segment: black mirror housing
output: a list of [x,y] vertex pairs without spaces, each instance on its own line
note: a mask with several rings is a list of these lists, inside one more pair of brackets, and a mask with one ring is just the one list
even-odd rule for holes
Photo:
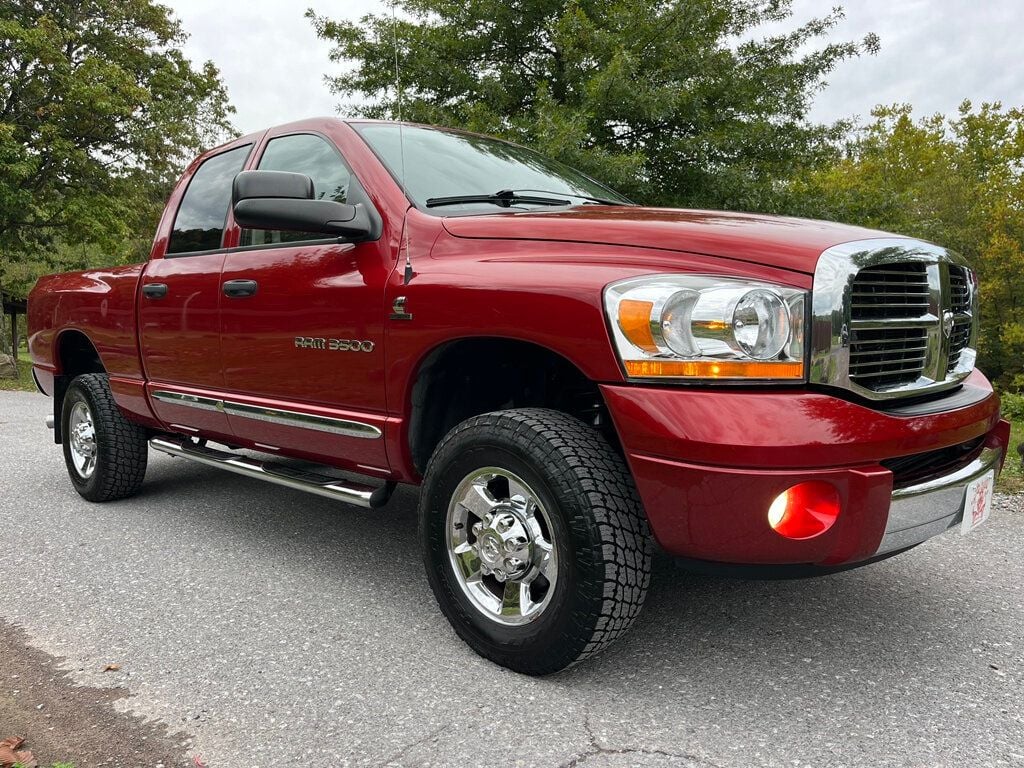
[[370,236],[372,229],[370,219],[364,207],[344,204],[326,200],[293,199],[285,198],[254,198],[239,200],[234,207],[234,216],[237,223],[244,228],[320,233],[337,236],[352,240],[362,239]]
[[343,204],[334,201],[313,199],[314,187],[312,180],[303,174],[275,171],[256,171],[242,171],[235,176],[232,190],[233,212],[236,222],[244,228],[319,233],[336,236],[353,241],[369,238],[373,233],[373,223],[364,206]]
[[235,176],[232,187],[232,204],[244,199],[263,198],[314,199],[315,195],[313,182],[311,178],[303,174],[278,171],[242,171]]

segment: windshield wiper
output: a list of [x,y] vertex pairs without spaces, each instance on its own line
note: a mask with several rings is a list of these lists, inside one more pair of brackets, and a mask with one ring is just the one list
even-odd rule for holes
[[548,197],[523,195],[511,190],[501,190],[495,193],[489,194],[468,195],[428,198],[425,204],[427,208],[472,203],[489,203],[504,207],[510,207],[515,204],[529,204],[559,206],[570,205],[570,200]]
[[553,192],[548,190],[528,189],[518,189],[516,190],[507,190],[510,192],[517,193],[528,192],[544,194],[553,194],[566,195],[604,205],[621,206],[627,205],[632,206],[636,204],[629,201],[619,201],[607,198],[597,197],[569,191]]

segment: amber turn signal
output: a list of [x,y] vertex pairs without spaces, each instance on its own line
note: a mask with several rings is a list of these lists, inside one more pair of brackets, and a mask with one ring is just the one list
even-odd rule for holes
[[724,360],[626,360],[624,364],[628,375],[636,378],[668,376],[713,379],[801,379],[803,375],[803,363],[799,361],[779,361],[775,362]]
[[658,349],[651,330],[651,314],[654,306],[653,302],[631,299],[623,299],[619,305],[619,324],[623,333],[635,346],[649,353],[657,353]]

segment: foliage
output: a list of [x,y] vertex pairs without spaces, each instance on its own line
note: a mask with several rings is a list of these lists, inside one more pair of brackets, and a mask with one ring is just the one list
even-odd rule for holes
[[168,8],[149,0],[0,0],[0,239],[0,281],[22,295],[39,272],[127,260],[149,239],[168,186],[187,161],[201,148],[231,132],[227,95],[212,62],[195,69],[178,48],[186,36]]
[[1001,397],[1001,411],[1003,416],[1011,421],[1024,423],[1024,395],[1013,393],[1004,393]]
[[1024,388],[1024,208],[1024,109],[1005,109],[999,104],[984,104],[976,110],[969,101],[962,104],[956,117],[932,116],[915,121],[910,106],[900,105],[875,109],[873,122],[860,128],[850,139],[844,157],[825,169],[810,169],[789,185],[790,196],[785,206],[789,212],[865,225],[933,241],[961,253],[978,272],[983,300],[979,365],[1002,389]]
[[763,209],[776,197],[777,179],[788,177],[796,166],[828,152],[846,126],[816,126],[805,120],[813,96],[837,62],[876,49],[877,39],[812,47],[843,18],[839,9],[782,34],[757,37],[757,27],[791,18],[790,0],[395,0],[397,14],[368,14],[357,22],[330,19],[307,10],[319,36],[335,44],[331,59],[351,66],[329,81],[336,94],[365,98],[355,112],[368,117],[397,117],[395,50],[399,45],[404,119],[463,128],[508,137],[580,168],[637,199],[654,204]]
[[1001,397],[1002,403],[1002,416],[1010,421],[1011,425],[1010,441],[1003,469],[997,481],[997,490],[1006,493],[1018,494],[1024,492],[1024,466],[1022,462],[1021,445],[1024,440],[1024,396],[1011,393],[1003,393]]

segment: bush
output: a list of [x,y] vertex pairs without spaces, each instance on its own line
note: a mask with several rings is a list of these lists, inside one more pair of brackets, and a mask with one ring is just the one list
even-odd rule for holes
[[1001,396],[1002,405],[1001,410],[1004,417],[1013,422],[1024,422],[1024,395],[1013,393],[1003,393]]

